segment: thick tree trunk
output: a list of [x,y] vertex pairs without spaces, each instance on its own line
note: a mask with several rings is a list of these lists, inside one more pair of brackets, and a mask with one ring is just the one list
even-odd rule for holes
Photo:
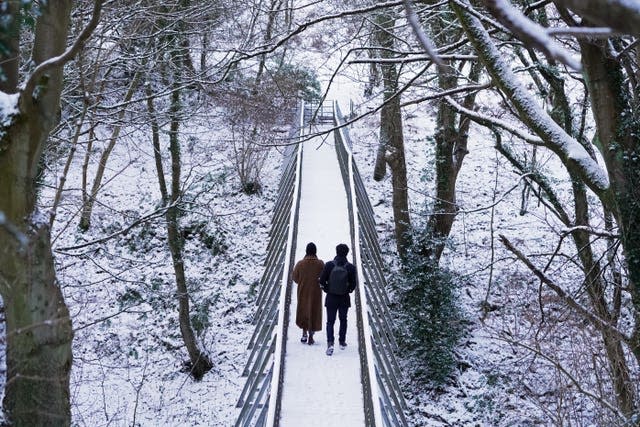
[[[411,218],[410,220],[406,163],[400,98],[396,93],[398,89],[398,74],[395,64],[382,64],[381,69],[382,79],[384,87],[383,98],[384,103],[380,115],[380,130],[379,145],[374,173],[374,179],[381,180],[386,172],[386,163],[390,167],[392,178],[392,206],[394,217],[394,221],[396,244],[399,255],[403,258],[406,256],[410,241]],[[379,47],[384,48],[379,51],[382,58],[392,57],[390,53],[394,45],[394,38],[393,29],[395,20],[390,13],[379,13],[376,18],[377,27],[374,34]]]
[[[72,359],[71,347],[73,334],[69,313],[56,279],[50,241],[49,219],[38,213],[36,207],[36,180],[41,154],[50,131],[57,121],[62,83],[62,66],[50,70],[40,83],[37,100],[30,93],[20,92],[19,110],[10,124],[4,124],[0,148],[0,210],[28,239],[27,246],[19,246],[5,231],[0,230],[0,291],[3,297],[6,319],[7,367],[5,393],[3,406],[8,422],[18,426],[70,425],[69,377]],[[58,0],[53,7],[44,7],[37,21],[33,52],[34,63],[38,64],[63,52],[66,46],[72,1]],[[7,81],[19,81],[14,74]]]
[[597,42],[581,41],[582,60],[592,101],[592,107],[596,121],[598,145],[605,161],[615,202],[614,214],[621,233],[625,257],[629,272],[630,290],[634,310],[635,326],[632,336],[631,350],[640,364],[640,291],[639,286],[640,280],[640,128],[639,111],[631,106],[629,96],[625,90],[623,74],[619,64],[607,50],[605,41]]
[[[5,394],[3,405],[8,420],[15,426],[36,426],[69,425],[71,420],[70,407],[69,380],[72,357],[71,347],[73,335],[71,320],[60,289],[56,280],[52,255],[48,222],[32,223],[27,234],[29,242],[26,248],[20,248],[14,244],[4,245],[0,255],[1,277],[7,332],[7,368]],[[0,233],[0,240],[8,242],[7,236]]]

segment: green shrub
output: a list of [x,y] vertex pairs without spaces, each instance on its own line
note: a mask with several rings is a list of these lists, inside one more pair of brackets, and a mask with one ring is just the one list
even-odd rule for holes
[[181,227],[182,235],[185,240],[197,239],[209,250],[213,256],[220,255],[226,253],[229,248],[227,234],[216,222],[214,222],[215,230],[211,232],[208,222],[204,221],[193,221]]
[[201,303],[195,305],[194,309],[192,309],[191,318],[191,324],[194,330],[198,336],[201,336],[206,329],[210,327],[211,323],[209,316],[210,301],[206,300]]
[[456,364],[455,347],[464,333],[462,312],[457,302],[457,277],[451,272],[434,265],[433,261],[421,255],[424,251],[420,250],[427,242],[427,237],[415,235],[413,241],[413,246],[404,262],[398,284],[400,312],[399,321],[399,336],[401,345],[408,359],[412,361],[415,368],[411,375],[415,380],[440,385],[444,383]]
[[273,78],[280,92],[289,97],[294,97],[299,94],[306,102],[316,102],[320,100],[321,96],[321,86],[316,73],[313,69],[297,64],[284,64],[274,73]]

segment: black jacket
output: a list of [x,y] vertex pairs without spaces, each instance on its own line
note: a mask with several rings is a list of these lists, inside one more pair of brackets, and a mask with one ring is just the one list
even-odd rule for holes
[[[346,268],[348,277],[348,292],[352,293],[355,289],[357,285],[357,274],[356,267],[347,261],[346,257],[336,256],[333,261],[328,261],[325,265],[319,279],[320,286],[326,293],[328,289],[328,281],[331,273],[336,263],[340,265],[346,264]],[[327,294],[325,301],[325,306],[336,304],[338,305],[345,304],[350,307],[350,299],[349,294],[343,295],[339,295]]]

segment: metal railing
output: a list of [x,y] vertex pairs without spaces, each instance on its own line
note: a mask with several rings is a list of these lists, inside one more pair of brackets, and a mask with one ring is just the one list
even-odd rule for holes
[[[399,383],[400,371],[395,358],[397,347],[393,331],[382,258],[376,232],[373,211],[351,151],[352,145],[336,102],[300,105],[297,127],[294,131],[297,138],[302,135],[304,126],[313,123],[333,123],[336,127],[335,134],[336,148],[341,171],[347,192],[354,263],[358,270],[360,278],[355,299],[363,390],[365,421],[367,427],[404,427],[408,425],[405,417],[406,405]],[[235,426],[275,426],[279,424],[280,400],[291,294],[289,271],[294,260],[300,187],[301,151],[298,144],[291,144],[285,152],[284,171],[280,181],[279,194],[276,202],[265,263],[265,271],[260,282],[256,312],[252,321],[256,326],[248,346],[250,352],[243,374],[247,379],[237,405],[242,408]]]
[[335,133],[336,147],[343,177],[347,189],[349,210],[351,214],[352,245],[354,249],[353,257],[360,276],[359,286],[356,295],[356,304],[361,356],[362,380],[365,399],[365,417],[367,426],[408,426],[405,415],[406,405],[399,382],[401,375],[395,356],[397,345],[393,332],[392,317],[388,307],[389,302],[381,252],[376,232],[373,211],[363,182],[352,155],[352,144],[344,123],[338,104],[334,101]]
[[[278,197],[276,201],[265,262],[265,271],[259,283],[259,292],[256,300],[257,308],[252,321],[256,326],[248,345],[250,353],[242,374],[247,379],[236,406],[242,408],[234,426],[273,426],[279,416],[283,368],[283,361],[286,350],[286,335],[288,326],[290,293],[289,280],[290,268],[295,252],[299,198],[300,171],[301,165],[299,144],[291,144],[286,147],[284,154],[284,170],[280,180]],[[305,105],[301,104],[298,109],[297,124],[290,134],[290,141],[298,138],[304,122]]]

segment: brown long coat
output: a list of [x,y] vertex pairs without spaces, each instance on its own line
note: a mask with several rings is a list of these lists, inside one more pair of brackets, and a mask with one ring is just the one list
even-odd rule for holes
[[308,331],[318,331],[322,330],[322,294],[318,280],[322,271],[325,263],[314,255],[306,255],[303,259],[297,262],[293,270],[292,279],[298,284],[297,291],[297,302],[296,325],[301,328]]

